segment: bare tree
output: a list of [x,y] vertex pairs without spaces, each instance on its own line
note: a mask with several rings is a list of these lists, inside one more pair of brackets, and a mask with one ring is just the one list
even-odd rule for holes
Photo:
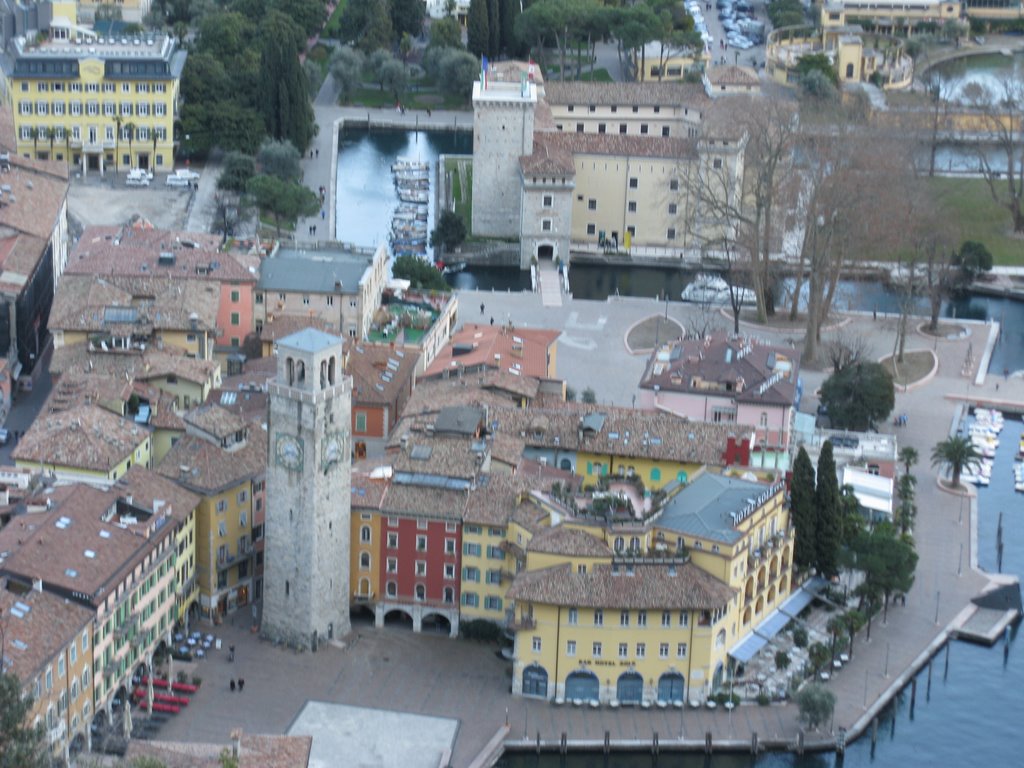
[[[1017,79],[1008,78],[1001,83],[1001,88],[997,93],[973,81],[963,88],[964,100],[978,113],[980,129],[988,134],[986,142],[974,141],[980,171],[990,191],[993,201],[1010,212],[1015,233],[1024,232],[1024,215],[1021,200],[1024,189],[1024,91],[1024,82]],[[994,166],[986,148],[994,144],[993,154],[1005,158],[1005,169]]]
[[687,230],[702,249],[722,250],[727,244],[731,264],[749,277],[756,297],[758,321],[765,322],[775,311],[771,290],[773,257],[781,251],[782,213],[794,192],[793,155],[799,123],[795,103],[785,99],[737,98],[716,105],[703,126],[698,159],[685,158],[682,195],[689,204],[681,207]]
[[838,372],[847,367],[866,357],[870,347],[867,337],[862,334],[853,331],[847,328],[842,328],[831,336],[825,346],[825,350],[834,372]]
[[[950,116],[954,101],[954,97],[961,85],[958,81],[948,80],[936,66],[925,70],[921,80],[929,99],[929,106],[924,134],[928,155],[928,177],[935,176],[937,150],[944,136],[951,128]],[[912,128],[919,130],[920,122]]]

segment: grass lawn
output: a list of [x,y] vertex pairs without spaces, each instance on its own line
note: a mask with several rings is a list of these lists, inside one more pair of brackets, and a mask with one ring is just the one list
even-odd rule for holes
[[1013,237],[1011,218],[1008,211],[993,201],[986,182],[982,179],[941,178],[937,177],[927,180],[947,216],[962,231],[962,240],[973,240],[983,243],[991,251],[995,265],[1024,265],[1024,239]]
[[[462,98],[439,93],[435,91],[406,92],[402,99],[403,105],[409,110],[443,109],[458,110],[466,108],[467,102]],[[395,104],[394,93],[387,89],[382,91],[377,88],[369,88],[363,87],[355,90],[349,104],[368,107],[374,107],[393,108]]]
[[903,362],[896,365],[894,370],[894,360],[892,356],[887,357],[881,361],[882,366],[892,375],[895,383],[902,386],[908,385],[920,380],[931,371],[933,364],[933,352],[926,350],[910,351],[905,353]]
[[593,75],[588,71],[584,72],[579,79],[580,81],[589,82],[613,82],[613,79],[607,70],[603,68],[594,69]]
[[451,177],[451,188],[454,211],[462,218],[468,232],[471,225],[472,188],[472,162],[453,158],[446,159],[445,172]]

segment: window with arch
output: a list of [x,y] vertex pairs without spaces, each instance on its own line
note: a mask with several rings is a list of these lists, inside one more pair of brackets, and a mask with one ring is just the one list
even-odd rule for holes
[[451,587],[445,587],[443,593],[443,602],[447,604],[454,604],[454,589]]
[[361,552],[360,555],[360,570],[369,570],[371,566],[371,558],[369,552]]
[[761,428],[767,428],[768,424],[768,416],[767,412],[762,412],[760,415],[760,419],[759,423]]
[[416,600],[421,601],[426,600],[425,591],[425,586],[422,584],[416,584],[415,589],[415,596]]
[[650,480],[653,482],[660,482],[661,478],[661,473],[660,468],[656,467],[652,467],[650,471]]
[[614,548],[616,552],[622,552],[625,545],[624,538],[620,536],[617,536],[614,542]]
[[724,647],[726,639],[726,632],[724,628],[717,633],[715,640],[715,647],[720,648]]
[[363,543],[370,543],[371,541],[372,535],[370,526],[362,526],[360,530],[360,541]]
[[386,594],[390,597],[394,597],[398,595],[397,583],[393,581],[389,581],[386,585]]

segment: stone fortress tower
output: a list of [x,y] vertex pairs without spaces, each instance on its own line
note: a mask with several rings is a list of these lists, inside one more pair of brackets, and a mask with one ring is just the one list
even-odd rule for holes
[[279,340],[277,376],[269,384],[268,462],[266,500],[266,543],[262,632],[268,638],[315,650],[320,641],[349,633],[349,572],[351,497],[351,378],[343,374],[343,339],[309,328]]
[[473,150],[472,231],[474,235],[489,237],[519,238],[522,200],[522,185],[520,169],[520,157],[532,154],[536,110],[538,99],[537,85],[525,78],[527,73],[494,64],[483,79],[474,83],[473,94],[474,123]]

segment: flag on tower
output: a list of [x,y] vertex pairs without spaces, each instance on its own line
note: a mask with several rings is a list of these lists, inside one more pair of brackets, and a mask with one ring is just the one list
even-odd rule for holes
[[486,55],[481,57],[481,83],[484,90],[487,86],[487,80],[488,60]]

